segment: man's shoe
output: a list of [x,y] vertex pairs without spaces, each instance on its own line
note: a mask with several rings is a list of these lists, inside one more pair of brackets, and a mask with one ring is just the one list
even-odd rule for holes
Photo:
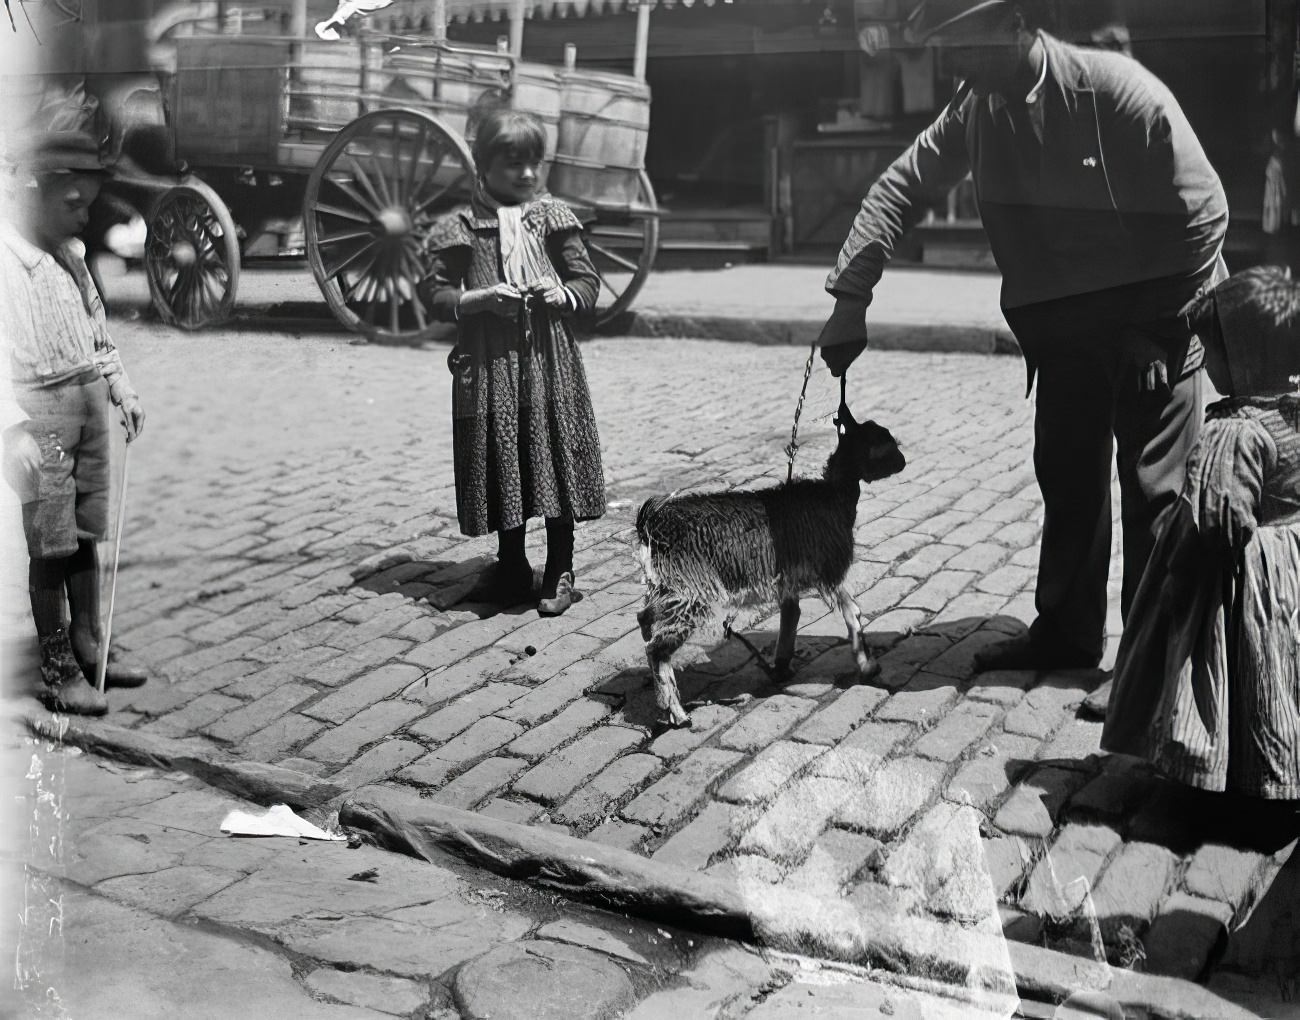
[[999,670],[1025,670],[1042,671],[1056,669],[1087,669],[1096,667],[1100,658],[1063,645],[1050,644],[1026,634],[1000,642],[978,652],[974,658],[975,669],[979,672]]
[[1105,721],[1110,696],[1113,685],[1113,679],[1107,681],[1084,699],[1077,712],[1078,717],[1094,721]]
[[540,599],[538,606],[538,614],[546,616],[557,616],[563,614],[572,604],[575,599],[574,576],[573,572],[564,572],[558,579],[555,596]]
[[106,697],[87,682],[74,656],[66,630],[60,629],[41,639],[41,672],[45,687],[40,698],[50,710],[72,714],[102,716],[109,710]]

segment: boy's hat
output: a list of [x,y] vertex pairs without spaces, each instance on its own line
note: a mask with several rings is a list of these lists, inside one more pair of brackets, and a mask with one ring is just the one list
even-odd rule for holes
[[1007,0],[921,0],[907,20],[904,31],[905,39],[912,44],[922,44],[936,34],[971,16],[1007,2]]
[[68,171],[82,173],[108,173],[109,169],[102,156],[99,145],[95,138],[87,132],[75,130],[55,130],[33,133],[27,140],[25,150],[19,161],[25,168],[33,172],[47,172]]

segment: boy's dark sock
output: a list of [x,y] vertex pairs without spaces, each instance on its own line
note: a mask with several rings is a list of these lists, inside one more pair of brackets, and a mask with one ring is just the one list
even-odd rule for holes
[[38,636],[44,638],[65,627],[64,608],[66,604],[64,581],[67,560],[63,558],[32,558],[29,565],[29,592],[34,622]]
[[97,660],[101,626],[100,605],[100,581],[98,561],[94,541],[80,540],[77,552],[65,561],[65,576],[70,619],[69,632],[74,651],[80,660],[92,662]]
[[566,573],[572,573],[575,531],[573,518],[567,516],[546,519],[547,544],[547,554],[542,587],[542,597],[547,598],[554,597],[561,576]]

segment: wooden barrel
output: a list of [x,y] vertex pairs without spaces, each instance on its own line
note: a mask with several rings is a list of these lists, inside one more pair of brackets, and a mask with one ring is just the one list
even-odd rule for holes
[[401,105],[411,105],[426,110],[467,141],[471,139],[476,123],[487,110],[508,103],[511,60],[507,55],[487,50],[472,53],[452,52],[431,48],[427,50],[400,50],[389,55],[383,63],[389,81],[385,91],[396,99],[404,90],[419,98]]
[[557,150],[550,176],[550,188],[558,194],[589,200],[602,204],[627,205],[634,203],[639,193],[639,172],[643,169],[649,124],[650,88],[643,82],[625,75],[585,70],[560,73],[561,109]]
[[557,152],[559,131],[561,120],[562,98],[559,76],[552,66],[521,61],[516,65],[511,106],[515,110],[535,115],[541,120],[546,134],[545,158],[551,160]]

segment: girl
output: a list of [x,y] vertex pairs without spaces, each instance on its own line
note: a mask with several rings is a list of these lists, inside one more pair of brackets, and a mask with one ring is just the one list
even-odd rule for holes
[[1146,758],[1168,776],[1201,789],[1279,800],[1300,800],[1300,390],[1300,290],[1284,269],[1266,266],[1236,274],[1217,287],[1191,315],[1205,346],[1205,368],[1213,385],[1227,398],[1209,406],[1201,435],[1189,458],[1182,496],[1157,520],[1157,538],[1121,640],[1101,745],[1106,750]]
[[538,515],[546,518],[547,554],[538,612],[548,615],[563,613],[575,598],[573,566],[574,523],[603,516],[606,504],[599,441],[582,360],[567,318],[594,307],[600,282],[581,237],[581,223],[564,203],[538,190],[546,136],[539,120],[529,114],[497,109],[482,120],[472,150],[478,172],[472,202],[435,225],[426,243],[429,259],[421,293],[436,318],[459,322],[459,340],[448,361],[453,373],[453,435],[458,514],[461,531],[470,536],[498,532],[498,562],[490,586],[492,600],[509,605],[532,598],[534,575],[525,555],[525,521]]

